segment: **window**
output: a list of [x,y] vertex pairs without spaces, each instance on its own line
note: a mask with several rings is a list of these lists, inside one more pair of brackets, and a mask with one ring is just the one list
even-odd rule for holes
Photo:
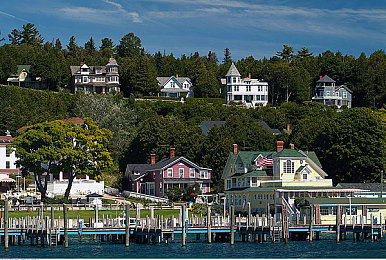
[[175,82],[171,82],[171,84],[170,82],[171,88],[175,88]]
[[230,189],[231,187],[231,180],[228,179],[227,182],[227,189]]
[[295,163],[293,162],[290,161],[292,160],[288,160],[284,162],[283,165],[283,173],[290,173],[288,174],[294,173],[294,167]]
[[259,101],[260,99],[260,95],[256,95],[256,100]]
[[173,177],[173,169],[168,169],[167,172],[167,177]]
[[234,91],[239,91],[239,86],[234,86]]
[[329,215],[330,209],[329,211],[329,207],[320,207],[320,214],[323,215]]
[[339,92],[337,92],[336,91],[335,96],[339,96]]
[[236,78],[234,76],[233,81],[233,83],[236,83]]
[[307,180],[308,178],[308,174],[307,173],[303,173],[302,178],[303,180]]
[[326,91],[326,96],[329,96],[330,95],[330,91]]
[[6,161],[6,169],[9,169],[10,167],[10,161]]
[[[351,207],[351,215],[357,215],[357,208],[355,207]],[[350,207],[346,207],[345,211],[346,213],[346,215],[350,215]]]
[[183,178],[184,176],[184,168],[179,168],[179,178]]
[[252,177],[252,185],[253,187],[257,187],[257,177]]
[[6,157],[10,157],[10,151],[7,147],[6,150]]
[[347,98],[347,92],[343,92],[343,98]]
[[83,77],[83,82],[88,82],[88,77]]
[[194,168],[190,168],[189,170],[189,174],[190,178],[194,178],[195,176],[195,169]]
[[246,91],[249,92],[251,91],[251,86],[246,86]]
[[261,95],[261,99],[263,102],[266,98],[265,97],[265,95]]

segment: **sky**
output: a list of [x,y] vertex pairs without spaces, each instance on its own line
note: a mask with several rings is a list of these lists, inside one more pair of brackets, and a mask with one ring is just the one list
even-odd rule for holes
[[83,46],[92,36],[99,48],[101,38],[111,38],[116,45],[125,34],[132,32],[141,39],[145,51],[152,54],[159,51],[179,57],[183,54],[188,55],[197,51],[202,55],[206,55],[210,51],[215,52],[221,62],[225,48],[230,48],[232,59],[237,60],[251,56],[257,59],[273,57],[285,44],[294,47],[295,52],[305,47],[315,54],[329,50],[358,57],[363,51],[367,56],[379,49],[386,50],[386,0],[326,0],[322,1],[310,0],[186,0],[16,0],[0,0],[0,28],[1,36],[7,39],[0,44],[8,43],[8,34],[14,29],[22,29],[22,24],[33,23],[47,42],[59,37],[63,46],[67,45],[71,36],[75,36],[78,45]]

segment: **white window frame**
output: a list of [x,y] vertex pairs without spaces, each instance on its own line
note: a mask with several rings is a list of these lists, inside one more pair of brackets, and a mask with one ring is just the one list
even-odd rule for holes
[[173,176],[173,169],[172,168],[168,168],[167,171],[167,176],[168,178],[172,178]]
[[179,168],[179,178],[184,178],[184,168]]
[[239,86],[237,85],[238,86],[234,86],[234,92],[238,92],[239,90]]
[[345,92],[347,91],[343,92],[343,98],[347,98],[347,92]]
[[191,178],[195,178],[195,168],[190,168],[189,171],[189,177]]
[[287,160],[283,162],[283,173],[286,174],[293,174],[294,172],[294,168],[295,162],[294,162],[290,160]]

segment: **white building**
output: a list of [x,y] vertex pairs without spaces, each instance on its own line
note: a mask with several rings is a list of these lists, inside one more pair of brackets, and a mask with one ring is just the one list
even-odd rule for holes
[[193,85],[190,79],[191,78],[183,77],[178,77],[178,73],[176,76],[166,77],[157,77],[158,85],[160,87],[160,91],[159,96],[164,97],[180,97],[183,93],[188,98],[192,97],[194,96],[193,89]]
[[5,136],[0,136],[0,172],[3,173],[14,173],[14,174],[18,172],[18,168],[17,168],[15,163],[17,159],[14,150],[12,153],[6,146],[11,143],[12,143],[13,139],[14,138],[10,135],[9,131],[7,131]]
[[241,75],[237,69],[233,62],[232,63],[226,75],[225,74],[226,78],[222,80],[226,85],[226,103],[228,104],[232,101],[239,102],[247,106],[255,107],[256,106],[266,106],[268,102],[268,83],[261,81],[257,79],[252,79],[250,73],[248,78],[241,78]]

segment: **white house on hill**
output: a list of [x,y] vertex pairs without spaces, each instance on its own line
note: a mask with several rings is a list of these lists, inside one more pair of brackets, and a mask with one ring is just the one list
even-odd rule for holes
[[254,107],[259,105],[266,106],[268,102],[268,83],[258,79],[252,79],[250,73],[248,78],[242,78],[233,61],[225,77],[227,78],[221,80],[226,83],[226,103],[228,104],[232,101],[239,102],[245,105]]
[[193,85],[189,77],[178,77],[178,73],[176,76],[166,77],[157,77],[158,85],[160,87],[160,91],[159,96],[164,97],[180,97],[183,93],[188,99],[188,97],[192,97],[194,96],[193,89]]

